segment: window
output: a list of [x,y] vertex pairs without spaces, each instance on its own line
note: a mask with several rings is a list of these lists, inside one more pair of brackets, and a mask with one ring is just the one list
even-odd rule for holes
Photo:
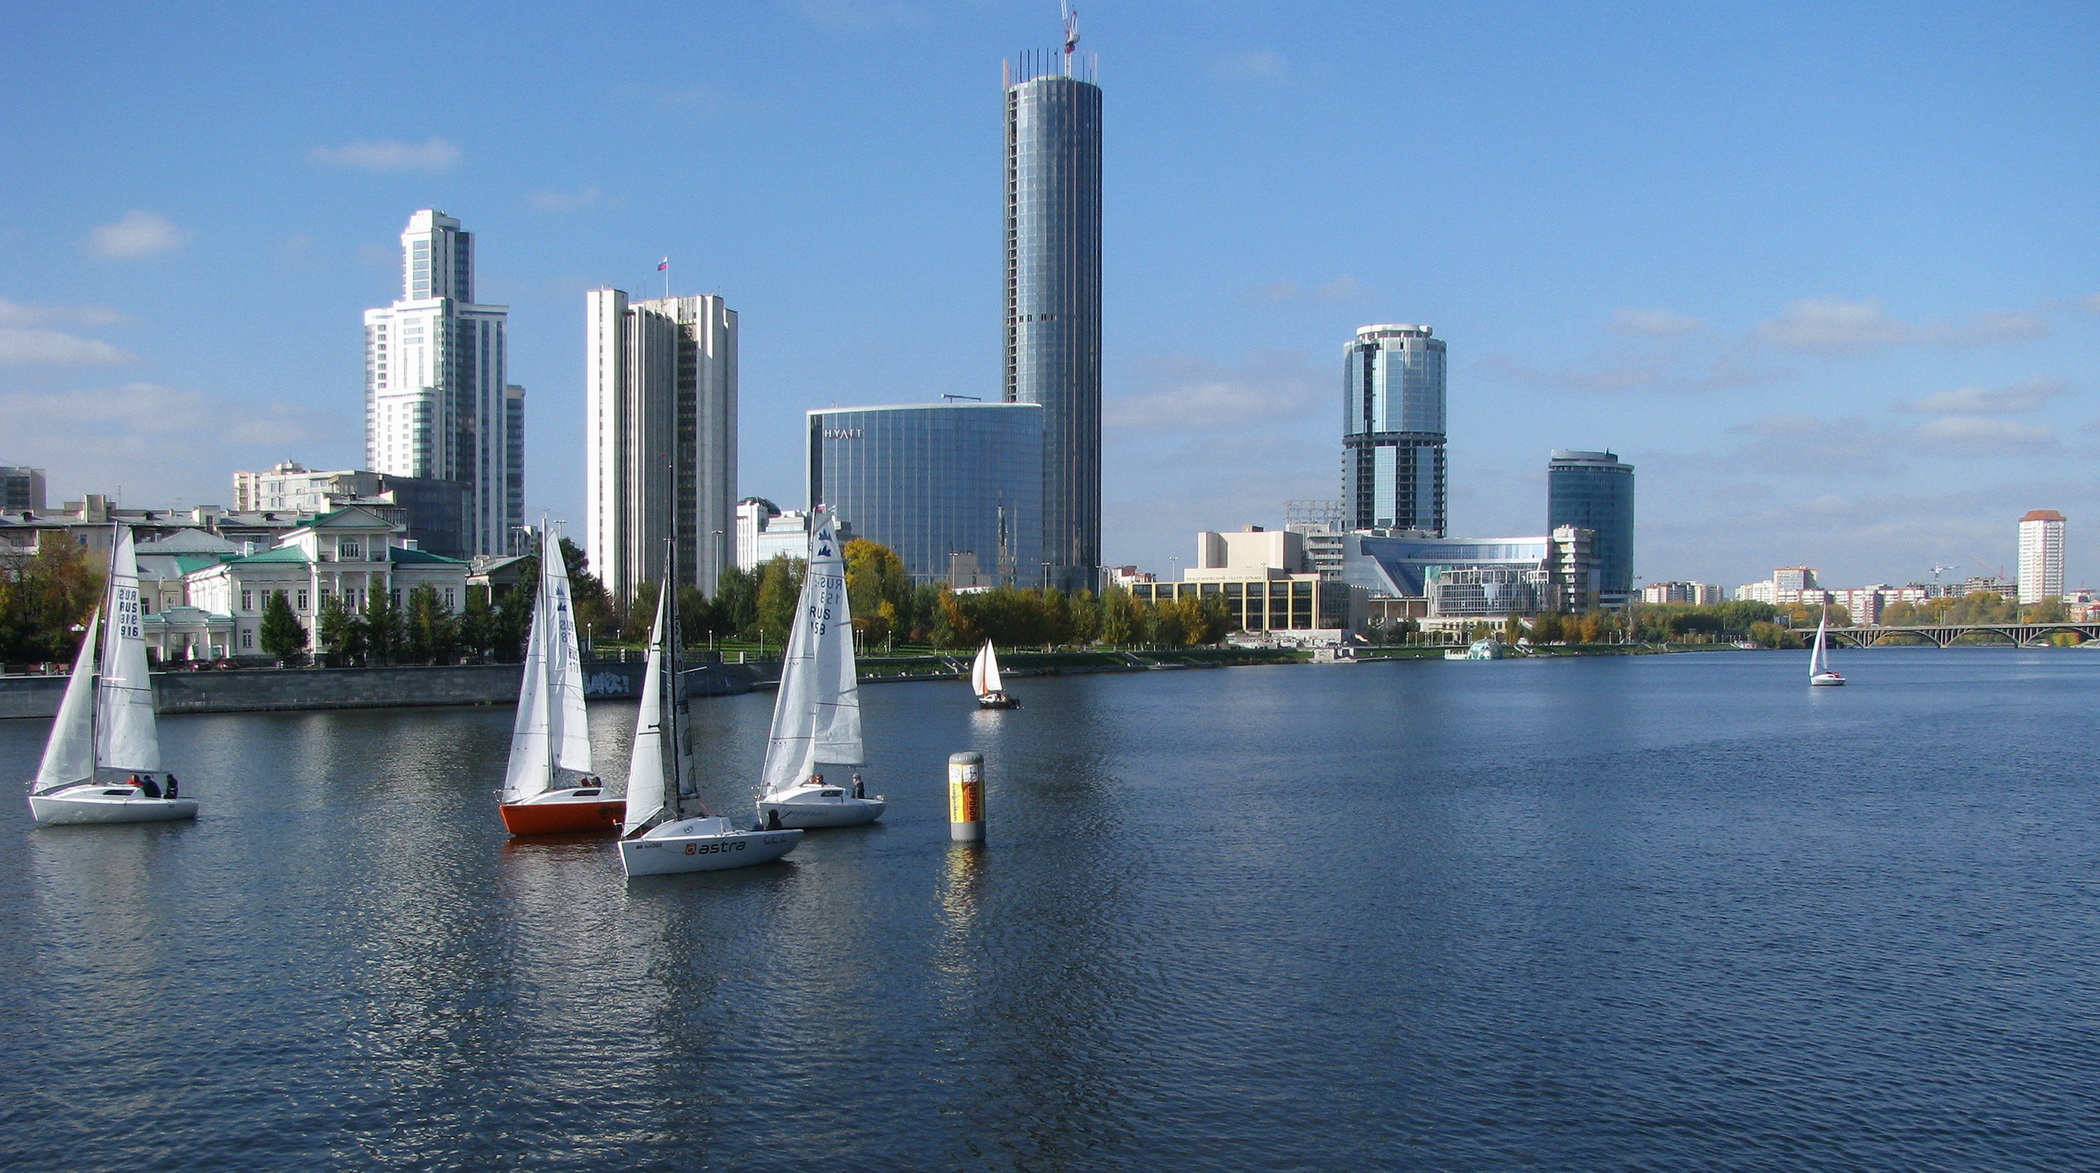
[[253,593],[251,589],[243,589],[240,593],[240,607],[243,612],[252,612],[253,608]]
[[305,589],[298,589],[296,595],[296,610],[304,612],[308,609],[308,591]]
[[393,607],[398,608],[402,605],[402,591],[398,586],[391,590],[390,595],[391,603]]
[[448,611],[456,611],[455,592],[455,588],[447,587],[444,591],[444,605]]
[[241,646],[244,650],[248,649],[252,649],[254,632],[245,630],[241,634]]

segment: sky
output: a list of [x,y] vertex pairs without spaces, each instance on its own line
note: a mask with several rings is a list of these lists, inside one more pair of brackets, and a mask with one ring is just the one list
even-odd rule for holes
[[[1449,346],[1450,531],[1467,537],[1543,533],[1545,463],[1552,448],[1610,449],[1638,467],[1637,576],[1741,584],[1805,562],[1832,585],[1953,579],[2013,565],[2017,517],[2047,507],[2068,516],[2070,583],[2100,583],[2100,137],[2100,22],[2081,4],[1270,3],[1099,0],[1082,8],[1082,50],[1098,53],[1105,99],[1104,560],[1171,572],[1199,530],[1282,524],[1284,501],[1338,495],[1341,347],[1364,323],[1428,323]],[[721,293],[740,314],[741,492],[802,506],[801,425],[807,408],[1000,394],[1002,59],[1058,42],[1058,10],[1044,0],[791,0],[622,4],[125,5],[11,5],[0,22],[0,462],[48,468],[53,501],[104,491],[135,507],[228,502],[232,473],[294,458],[315,469],[362,463],[362,310],[399,297],[399,233],[416,208],[440,207],[477,235],[478,298],[510,307],[510,379],[528,388],[528,513],[583,523],[583,293],[606,284],[655,296],[667,255],[675,294]]]

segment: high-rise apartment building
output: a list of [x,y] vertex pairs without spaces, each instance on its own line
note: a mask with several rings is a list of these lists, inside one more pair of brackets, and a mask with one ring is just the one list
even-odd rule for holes
[[1621,462],[1612,452],[1553,450],[1548,467],[1548,529],[1572,526],[1593,531],[1599,605],[1613,609],[1623,608],[1633,597],[1634,563],[1634,466]]
[[2033,510],[2024,515],[2018,524],[2018,602],[2022,605],[2058,598],[2064,593],[2065,517],[2053,510]]
[[414,213],[403,236],[403,296],[389,307],[366,310],[366,466],[374,472],[460,483],[468,492],[467,546],[474,555],[516,553],[523,519],[524,390],[505,380],[507,307],[477,304],[473,296],[473,239],[454,218],[428,208]]
[[1042,500],[1037,511],[1042,559],[1050,563],[1048,582],[1064,589],[1093,588],[1101,551],[1101,429],[1102,97],[1090,58],[1075,61],[1076,25],[1068,24],[1063,52],[1031,53],[1005,65],[1005,210],[1004,401],[1043,406]]
[[674,581],[713,593],[722,569],[735,564],[737,459],[737,314],[715,295],[631,301],[617,288],[587,293],[586,488],[590,522],[587,549],[592,566],[616,597],[628,598],[641,583],[657,580],[665,570],[666,540],[676,533],[679,558]]
[[1391,324],[1363,326],[1345,347],[1342,503],[1349,529],[1421,530],[1440,538],[1446,531],[1446,418],[1445,345],[1428,326]]
[[46,508],[46,471],[35,467],[0,467],[0,507],[12,511],[39,511]]

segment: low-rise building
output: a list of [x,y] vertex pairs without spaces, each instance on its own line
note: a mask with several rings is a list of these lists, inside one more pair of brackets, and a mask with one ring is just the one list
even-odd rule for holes
[[1688,581],[1667,581],[1647,584],[1641,590],[1642,602],[1659,605],[1668,604],[1713,605],[1724,601],[1724,590],[1720,585]]
[[1367,591],[1323,579],[1316,573],[1295,573],[1274,569],[1240,569],[1177,582],[1137,581],[1127,588],[1138,601],[1148,603],[1176,600],[1186,595],[1221,598],[1236,630],[1296,643],[1338,642],[1364,625]]
[[[1342,582],[1365,589],[1370,600],[1422,599],[1424,628],[1462,628],[1484,620],[1492,622],[1549,610],[1566,613],[1584,612],[1600,606],[1591,530],[1565,526],[1538,537],[1468,539],[1356,531],[1344,536]],[[1508,610],[1482,610],[1491,603]]]

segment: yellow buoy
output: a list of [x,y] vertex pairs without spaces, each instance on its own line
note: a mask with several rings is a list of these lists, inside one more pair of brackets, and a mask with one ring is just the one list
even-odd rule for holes
[[985,804],[982,754],[978,752],[953,753],[949,759],[949,798],[951,842],[983,842],[985,835]]

